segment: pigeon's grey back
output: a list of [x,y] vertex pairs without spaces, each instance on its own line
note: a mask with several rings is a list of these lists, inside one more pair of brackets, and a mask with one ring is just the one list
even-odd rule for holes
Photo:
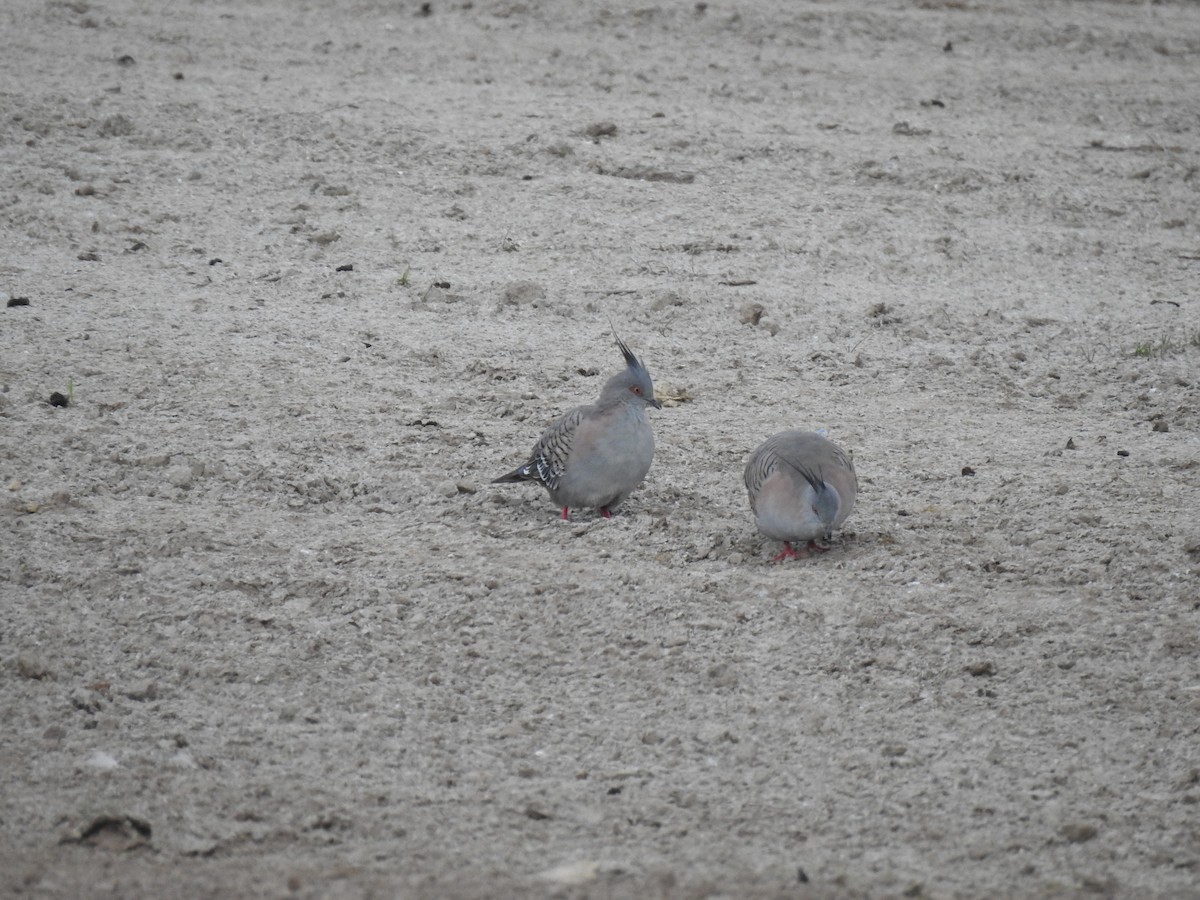
[[754,451],[745,467],[744,478],[751,506],[761,531],[769,537],[788,542],[827,538],[844,523],[854,506],[858,485],[852,460],[841,448],[816,433],[799,430],[789,430],[773,435]]

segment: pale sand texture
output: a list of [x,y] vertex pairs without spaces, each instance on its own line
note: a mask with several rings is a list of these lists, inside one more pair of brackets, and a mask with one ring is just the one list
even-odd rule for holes
[[[1200,4],[1091,2],[788,2],[604,4],[553,2],[374,2],[6,0],[0,21],[0,291],[30,303],[0,311],[0,894],[33,897],[1200,897],[1200,219]],[[520,462],[553,415],[592,398],[619,362],[608,319],[678,404],[652,414],[659,450],[647,481],[609,522],[580,510],[566,526],[538,488],[487,483]],[[748,450],[783,427],[821,428],[854,453],[862,490],[845,532],[822,558],[769,566],[778,546],[755,533],[740,478]],[[103,815],[119,823],[78,840]]]

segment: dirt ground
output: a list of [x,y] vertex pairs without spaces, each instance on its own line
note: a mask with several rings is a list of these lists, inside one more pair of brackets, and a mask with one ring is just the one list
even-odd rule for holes
[[[1200,4],[941,0],[695,3],[8,0],[0,14],[0,847],[0,895],[30,897],[1200,897],[1200,117]],[[609,521],[579,509],[567,524],[537,487],[488,483],[520,462],[554,415],[593,398],[620,362],[612,326],[648,365],[667,408],[651,412],[659,450],[647,481]],[[824,557],[771,565],[777,545],[756,533],[740,478],[749,451],[773,431],[819,427],[854,454],[862,487],[856,511]]]

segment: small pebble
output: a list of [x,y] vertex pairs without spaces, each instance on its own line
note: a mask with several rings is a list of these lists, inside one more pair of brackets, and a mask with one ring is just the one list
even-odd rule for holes
[[187,488],[191,486],[195,477],[195,473],[190,465],[176,465],[168,469],[166,476],[169,483],[180,488]]
[[186,749],[181,749],[168,759],[168,765],[177,769],[195,769],[199,767],[194,757],[190,751]]
[[16,661],[16,667],[19,675],[30,680],[44,680],[51,677],[53,673],[43,660],[24,654],[19,654]]
[[1162,420],[1154,421],[1152,430],[1155,432],[1159,432],[1164,433],[1169,432],[1169,426],[1167,422]]
[[86,761],[87,766],[100,770],[111,770],[119,767],[118,761],[110,754],[104,751],[96,750],[90,755]]
[[1097,836],[1098,832],[1094,826],[1084,823],[1070,823],[1062,827],[1061,832],[1064,838],[1071,843],[1082,843],[1090,840]]
[[616,124],[610,121],[604,121],[589,125],[585,130],[585,134],[590,138],[611,137],[616,135],[618,130]]
[[587,860],[581,860],[560,865],[537,873],[534,877],[539,880],[567,887],[583,885],[595,880],[599,876],[600,866],[598,862]]
[[137,701],[143,701],[158,699],[158,692],[156,684],[152,681],[134,682],[129,688],[121,692],[128,698]]
[[742,324],[756,326],[758,325],[765,311],[765,307],[761,303],[753,302],[742,306],[738,313]]

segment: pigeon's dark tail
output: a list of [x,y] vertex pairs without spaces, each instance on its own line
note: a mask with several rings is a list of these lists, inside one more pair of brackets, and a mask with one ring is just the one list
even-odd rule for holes
[[494,479],[491,483],[495,484],[500,483],[515,483],[532,480],[528,465],[524,465],[519,467],[511,472]]

